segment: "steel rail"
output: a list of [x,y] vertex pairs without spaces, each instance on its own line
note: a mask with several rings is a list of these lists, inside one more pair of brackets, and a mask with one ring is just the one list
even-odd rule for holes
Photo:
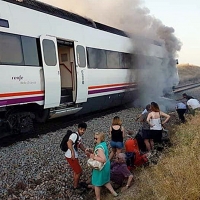
[[176,93],[182,92],[183,91],[187,91],[187,90],[195,88],[200,87],[200,83],[199,82],[197,83],[189,84],[181,86],[176,86],[178,87],[173,88],[173,92]]

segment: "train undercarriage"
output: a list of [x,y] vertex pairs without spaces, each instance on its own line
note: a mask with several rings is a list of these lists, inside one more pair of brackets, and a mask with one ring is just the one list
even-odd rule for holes
[[6,113],[5,118],[0,119],[0,130],[1,132],[0,137],[3,137],[7,135],[10,135],[22,133],[29,133],[33,131],[34,129],[33,123],[33,119],[35,118],[34,114],[30,112],[24,112],[13,111],[13,112],[9,113],[11,112]]

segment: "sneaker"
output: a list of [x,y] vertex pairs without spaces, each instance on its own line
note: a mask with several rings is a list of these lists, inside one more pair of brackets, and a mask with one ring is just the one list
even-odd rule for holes
[[114,196],[115,197],[119,196],[118,195],[118,193],[115,192],[111,194]]

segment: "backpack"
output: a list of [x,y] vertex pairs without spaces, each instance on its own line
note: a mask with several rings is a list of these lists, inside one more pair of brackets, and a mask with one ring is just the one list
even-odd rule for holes
[[74,132],[70,131],[72,130],[67,130],[67,132],[65,136],[63,138],[60,144],[60,149],[65,152],[68,150],[68,146],[67,143],[71,134],[74,133],[77,135],[77,138],[74,144],[75,144],[74,147],[77,151],[77,146],[78,142],[77,144],[79,138],[78,134]]

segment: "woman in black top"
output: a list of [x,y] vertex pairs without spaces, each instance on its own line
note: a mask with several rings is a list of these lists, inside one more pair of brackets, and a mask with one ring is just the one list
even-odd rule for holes
[[111,160],[115,153],[117,153],[115,154],[121,153],[122,149],[124,145],[123,144],[123,139],[125,135],[124,127],[122,126],[122,122],[120,118],[117,116],[115,116],[112,121],[112,124],[110,128],[109,136],[111,137],[111,141],[110,144],[112,148],[112,150],[109,156],[109,160],[110,158]]

